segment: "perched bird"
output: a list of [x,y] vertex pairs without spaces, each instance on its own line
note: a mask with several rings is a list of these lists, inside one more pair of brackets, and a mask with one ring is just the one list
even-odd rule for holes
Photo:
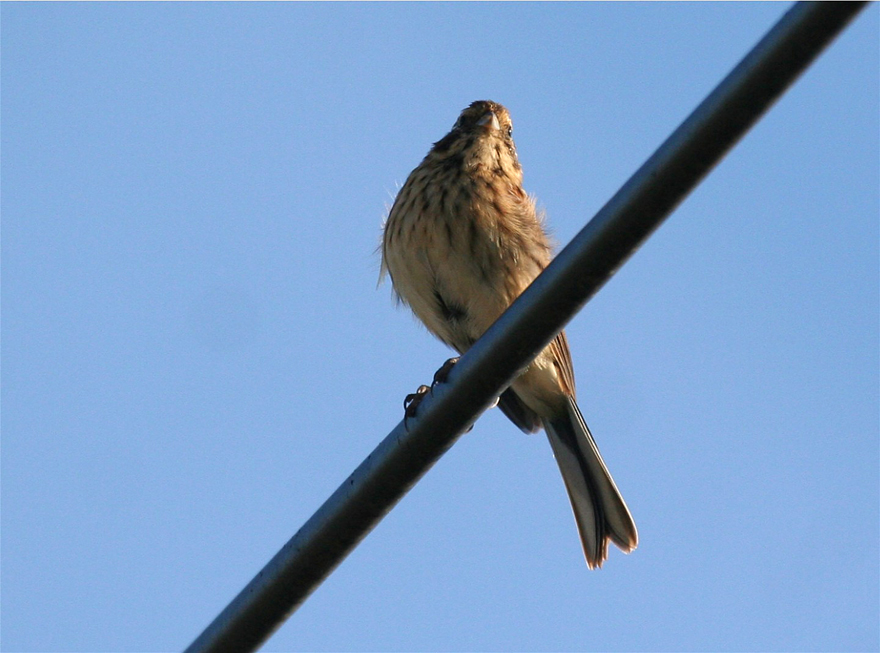
[[[407,305],[435,336],[460,353],[467,351],[549,263],[552,250],[533,201],[522,188],[522,171],[512,136],[512,121],[506,108],[492,101],[476,101],[463,110],[450,132],[438,141],[402,186],[385,223],[382,246],[382,273],[389,273],[397,297]],[[608,539],[626,553],[637,547],[637,530],[627,507],[607,469],[576,402],[573,368],[565,332],[561,332],[499,398],[500,409],[522,430],[530,433],[545,428],[570,498],[588,567],[599,567],[606,558]]]

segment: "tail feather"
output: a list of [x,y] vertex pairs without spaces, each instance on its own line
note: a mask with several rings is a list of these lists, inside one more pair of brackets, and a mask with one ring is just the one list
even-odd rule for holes
[[626,505],[606,467],[588,427],[573,398],[568,398],[567,413],[555,418],[544,418],[544,425],[567,489],[582,542],[587,565],[591,568],[600,567],[607,557],[607,544],[609,539],[627,554],[638,545],[637,529]]

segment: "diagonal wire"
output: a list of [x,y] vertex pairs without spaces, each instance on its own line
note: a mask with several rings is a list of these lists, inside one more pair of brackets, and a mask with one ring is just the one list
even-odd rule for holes
[[459,437],[635,251],[800,74],[863,8],[865,3],[796,3],[611,199],[508,310],[461,359],[446,384],[439,385],[420,405],[418,417],[398,425],[190,646],[186,652],[254,651],[282,624]]

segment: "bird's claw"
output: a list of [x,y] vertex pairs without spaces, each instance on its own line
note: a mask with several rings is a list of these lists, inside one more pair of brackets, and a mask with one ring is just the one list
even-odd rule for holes
[[[459,361],[460,357],[455,357],[449,359],[438,369],[433,378],[431,389],[438,384],[446,383],[452,370]],[[473,430],[474,425],[472,423],[463,433],[468,433]]]
[[424,397],[431,389],[428,385],[421,385],[415,392],[406,396],[403,403],[405,411],[404,421],[405,427],[407,424],[407,420],[416,416],[418,408]]
[[449,375],[454,367],[458,362],[460,357],[455,357],[449,359],[438,369],[433,378],[431,388],[439,384],[447,382]]
[[[404,407],[405,411],[404,424],[408,431],[407,420],[415,417],[419,406],[427,393],[431,392],[434,387],[439,384],[446,383],[451,372],[454,367],[459,361],[459,357],[454,357],[449,359],[438,369],[433,378],[431,386],[423,385],[419,386],[415,393],[407,395],[404,400]],[[470,432],[473,428],[472,424],[465,432]]]

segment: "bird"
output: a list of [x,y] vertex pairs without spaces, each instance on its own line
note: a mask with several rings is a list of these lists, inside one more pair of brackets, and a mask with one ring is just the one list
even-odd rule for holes
[[[434,336],[463,355],[552,260],[552,246],[534,199],[522,188],[523,173],[514,142],[511,115],[504,106],[488,99],[472,102],[460,114],[449,133],[437,141],[401,187],[383,225],[380,278],[389,275],[397,301],[407,305]],[[632,516],[606,466],[576,401],[574,371],[567,337],[562,330],[500,396],[497,405],[512,422],[527,434],[545,429],[571,503],[588,568],[600,567],[607,558],[609,540],[627,554],[636,548],[639,538]]]

